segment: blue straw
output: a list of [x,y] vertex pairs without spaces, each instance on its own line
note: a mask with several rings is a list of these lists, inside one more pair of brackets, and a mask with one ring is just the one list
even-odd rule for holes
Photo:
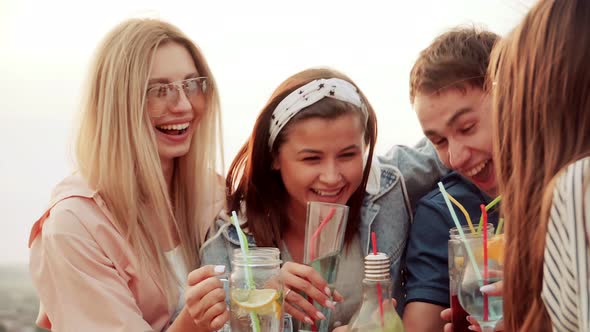
[[447,207],[456,226],[461,238],[465,244],[465,248],[467,252],[469,258],[473,266],[478,280],[481,280],[481,274],[478,268],[476,260],[467,241],[461,225],[458,219],[450,201],[447,193],[442,183],[443,182],[438,182],[438,186],[446,203]]

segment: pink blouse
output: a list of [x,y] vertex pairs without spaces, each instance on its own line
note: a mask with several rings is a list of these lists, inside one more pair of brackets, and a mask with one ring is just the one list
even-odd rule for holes
[[[55,188],[49,208],[33,226],[29,242],[30,248],[30,272],[41,302],[37,325],[56,331],[162,331],[167,327],[175,308],[168,306],[162,285],[148,275],[139,273],[138,261],[127,241],[115,225],[111,214],[99,194],[90,188],[78,174],[68,177]],[[205,236],[208,225],[202,225],[201,234]]]

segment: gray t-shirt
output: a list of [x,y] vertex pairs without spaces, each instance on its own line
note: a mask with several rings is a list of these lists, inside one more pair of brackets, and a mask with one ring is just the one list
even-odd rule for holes
[[[364,277],[364,258],[358,235],[356,235],[348,249],[344,249],[340,258],[336,280],[334,287],[344,298],[344,301],[336,304],[336,310],[332,312],[329,325],[331,330],[342,325],[346,325],[360,306],[362,299],[362,281]],[[288,262],[293,260],[284,242],[281,247],[281,254],[283,262]],[[293,319],[294,331],[298,331],[299,322]]]

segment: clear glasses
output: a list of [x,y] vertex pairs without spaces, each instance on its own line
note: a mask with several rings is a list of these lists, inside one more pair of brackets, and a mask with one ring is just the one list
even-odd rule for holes
[[157,84],[148,88],[146,95],[148,109],[152,117],[160,117],[166,114],[167,110],[177,104],[180,96],[180,91],[181,89],[192,106],[195,107],[200,97],[204,96],[207,92],[207,77],[196,77],[164,84]]
[[[305,238],[304,245],[304,263],[311,266],[327,281],[330,288],[333,289],[333,284],[335,281],[339,263],[340,254],[342,249],[348,217],[349,207],[345,205],[320,202],[308,202]],[[323,313],[326,319],[318,322],[316,327],[301,321],[299,331],[314,331],[324,332],[328,331],[331,315],[331,311],[318,303],[314,303],[317,309]]]
[[[449,230],[448,253],[448,264],[449,286],[452,317],[453,332],[462,332],[467,331],[470,324],[467,320],[468,314],[459,302],[458,293],[461,281],[461,274],[464,270],[465,264],[469,260],[458,230],[456,227]],[[468,239],[478,238],[482,239],[482,234],[473,234],[469,226],[462,227],[463,232]],[[494,228],[493,224],[487,224],[488,236],[491,237],[494,233]]]
[[488,254],[487,265],[484,265],[483,252],[483,240],[481,237],[477,238],[468,238],[462,242],[464,247],[470,249],[473,254],[475,262],[466,256],[463,265],[463,270],[461,276],[461,282],[458,291],[459,302],[466,312],[477,320],[484,332],[489,332],[493,331],[497,321],[503,318],[503,298],[499,296],[490,296],[483,293],[479,290],[482,286],[495,283],[502,279],[503,249],[503,241],[501,236],[496,236],[489,240],[487,248]]

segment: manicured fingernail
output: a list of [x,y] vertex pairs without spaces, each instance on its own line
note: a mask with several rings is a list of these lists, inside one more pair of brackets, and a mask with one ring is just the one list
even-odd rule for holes
[[331,296],[331,291],[329,287],[327,285],[324,290],[324,291],[327,296]]
[[310,318],[306,316],[304,319],[304,321],[308,324],[312,324],[314,323]]
[[327,307],[333,310],[335,310],[336,309],[335,304],[335,303],[329,300],[326,300],[325,305]]
[[495,287],[496,288],[493,284],[488,284],[490,285],[485,285],[479,288],[482,293],[487,293],[495,291]]
[[472,331],[476,331],[478,330],[474,327],[476,326],[471,325],[467,327],[469,328],[468,329]]
[[324,314],[319,311],[316,314],[316,315],[318,318],[318,319],[322,320],[326,320],[326,318]]
[[226,267],[224,266],[226,265],[216,265],[214,268],[214,272],[217,273],[221,273],[225,272]]

